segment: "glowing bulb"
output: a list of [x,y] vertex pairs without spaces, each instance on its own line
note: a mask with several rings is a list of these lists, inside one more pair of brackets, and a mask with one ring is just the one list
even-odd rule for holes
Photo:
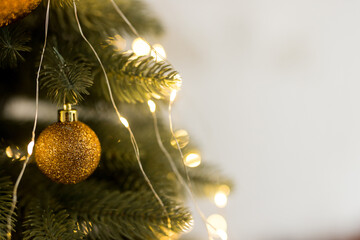
[[129,123],[128,122],[124,117],[120,117],[120,120],[123,125],[127,128],[129,127]]
[[186,130],[180,129],[175,131],[174,134],[175,137],[172,137],[171,141],[170,142],[171,146],[177,149],[177,144],[178,142],[179,146],[181,149],[187,146],[190,140],[190,138],[188,132]]
[[224,192],[220,192],[220,191],[216,193],[214,197],[214,201],[217,207],[222,208],[224,208],[227,204],[227,196]]
[[13,152],[10,146],[8,146],[5,151],[6,154],[8,158],[12,158],[13,156]]
[[151,47],[141,38],[137,38],[133,41],[132,46],[133,52],[138,56],[142,56],[149,55]]
[[227,233],[224,231],[220,229],[216,231],[216,232],[218,236],[218,238],[219,236],[221,240],[227,240],[228,238]]
[[34,146],[34,141],[32,141],[28,144],[27,148],[28,154],[31,155],[32,155],[33,150]]
[[212,214],[207,218],[208,226],[207,226],[211,235],[214,237],[218,237],[219,236],[218,232],[221,231],[226,232],[227,230],[227,223],[224,217],[218,214]]
[[166,53],[163,47],[159,44],[155,44],[154,46],[153,44],[153,50],[151,52],[151,56],[154,57],[155,61],[159,62],[164,60],[165,58],[166,60]]
[[18,150],[14,155],[15,160],[16,159],[19,159],[21,156],[21,154]]
[[230,187],[224,184],[222,185],[220,185],[219,188],[219,192],[222,192],[228,196],[230,193]]
[[177,90],[173,90],[171,93],[170,98],[170,103],[173,103],[176,97],[177,92],[175,91]]
[[152,100],[148,100],[148,105],[151,112],[154,113],[156,109],[156,105]]
[[190,153],[186,155],[185,158],[184,162],[186,166],[193,168],[194,168],[200,165],[201,161],[201,156],[199,154],[195,153]]

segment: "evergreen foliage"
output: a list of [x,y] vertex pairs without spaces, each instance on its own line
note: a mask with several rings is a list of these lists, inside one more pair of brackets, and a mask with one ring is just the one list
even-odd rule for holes
[[[8,214],[9,213],[12,200],[12,188],[13,186],[11,182],[9,177],[7,176],[4,177],[4,173],[0,171],[0,239],[5,239],[6,235],[6,230],[7,230],[6,226]],[[15,217],[13,217],[13,225],[11,226],[15,226]]]
[[24,57],[21,54],[24,52],[28,52],[32,49],[26,44],[30,41],[30,36],[26,33],[22,27],[10,25],[2,28],[0,28],[0,67],[4,68],[9,67],[13,68],[17,67],[19,61],[24,61]]
[[[32,156],[18,190],[18,203],[13,219],[12,239],[46,240],[51,239],[125,239],[158,239],[171,231],[180,234],[191,226],[192,217],[184,203],[186,196],[184,188],[180,185],[156,142],[152,119],[147,107],[142,103],[154,98],[167,99],[172,90],[179,90],[181,80],[176,70],[171,66],[163,62],[158,62],[151,56],[136,57],[132,52],[115,52],[106,40],[117,33],[125,37],[132,37],[131,32],[112,7],[110,1],[82,0],[77,1],[80,22],[86,35],[95,48],[104,64],[118,106],[131,124],[135,136],[138,142],[142,162],[145,170],[168,211],[172,226],[168,229],[167,220],[162,208],[150,190],[141,173],[127,131],[118,121],[109,103],[107,87],[98,62],[89,48],[80,35],[75,21],[72,0],[52,1],[50,15],[49,42],[47,47],[40,79],[42,104],[51,101],[59,105],[66,103],[78,104],[80,119],[91,127],[98,135],[102,148],[101,164],[88,179],[75,185],[63,185],[52,182],[39,171]],[[46,0],[35,11],[23,19],[6,27],[0,28],[0,136],[0,232],[0,239],[6,238],[6,220],[12,199],[12,189],[22,166],[32,127],[32,121],[15,119],[5,111],[9,101],[20,96],[28,97],[30,102],[34,101],[35,78],[43,39]],[[160,35],[163,30],[158,20],[152,16],[142,0],[116,0],[117,4],[142,35]],[[208,195],[209,189],[215,189],[221,184],[232,185],[227,178],[218,174],[214,167],[204,164],[200,167],[189,171],[193,186],[199,196]],[[160,133],[165,145],[185,179],[182,160],[178,152],[170,146],[171,133],[159,117]],[[19,146],[18,156],[9,156],[3,150],[8,146]],[[49,123],[40,119],[36,134],[38,135]],[[192,143],[183,150],[188,151],[197,147]],[[157,104],[161,110],[162,101],[158,99]]]
[[[163,62],[156,62],[153,57],[144,56],[138,57],[133,54],[116,54],[111,57],[114,64],[109,66],[109,79],[116,96],[119,101],[124,101],[129,103],[144,102],[153,97],[154,95],[163,98],[170,95],[168,94],[173,90],[180,90],[181,81],[177,72],[170,65]],[[103,88],[106,86],[102,83]],[[99,82],[104,83],[104,80]]]
[[91,87],[93,83],[90,66],[82,56],[78,56],[71,60],[65,60],[64,58],[54,46],[52,50],[48,51],[45,58],[44,67],[41,73],[41,85],[43,89],[47,90],[47,96],[59,105],[66,104],[64,103],[76,104],[83,100],[82,94],[90,95],[87,88]]

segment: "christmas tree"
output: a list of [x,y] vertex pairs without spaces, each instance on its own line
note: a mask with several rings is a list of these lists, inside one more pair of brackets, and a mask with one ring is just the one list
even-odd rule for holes
[[[231,182],[213,167],[203,164],[195,168],[186,168],[199,165],[200,157],[195,144],[190,141],[186,131],[173,129],[171,121],[171,106],[181,85],[182,79],[174,67],[166,60],[160,47],[150,45],[142,36],[153,37],[162,35],[164,30],[161,24],[141,0],[52,0],[3,0],[0,4],[0,123],[1,150],[0,155],[0,239],[177,239],[192,226],[193,218],[186,202],[187,196],[212,197],[220,189],[227,193]],[[58,122],[49,121],[48,115],[56,116],[57,107],[60,108]],[[132,50],[126,49],[125,42],[135,39]],[[36,106],[34,112],[26,114],[26,106]]]

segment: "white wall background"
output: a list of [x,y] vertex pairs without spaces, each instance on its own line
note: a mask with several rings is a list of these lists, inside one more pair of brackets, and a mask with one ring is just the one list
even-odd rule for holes
[[[318,239],[322,236],[337,236],[360,231],[360,16],[360,1],[350,0],[224,0],[220,1],[206,0],[148,0],[149,3],[163,21],[167,29],[166,36],[159,41],[164,45],[170,60],[180,72],[184,81],[183,89],[179,94],[174,114],[177,126],[186,128],[201,147],[205,161],[215,162],[235,180],[236,190],[230,198],[226,213],[229,226],[229,240],[249,240],[291,238],[296,239]],[[202,231],[199,225],[195,231]],[[207,239],[204,233],[200,239]]]

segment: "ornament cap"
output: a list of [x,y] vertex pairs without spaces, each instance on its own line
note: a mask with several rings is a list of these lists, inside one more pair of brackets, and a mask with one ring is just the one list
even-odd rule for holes
[[77,110],[72,108],[71,104],[64,104],[63,109],[58,110],[58,121],[61,122],[73,122],[78,120],[77,114]]

